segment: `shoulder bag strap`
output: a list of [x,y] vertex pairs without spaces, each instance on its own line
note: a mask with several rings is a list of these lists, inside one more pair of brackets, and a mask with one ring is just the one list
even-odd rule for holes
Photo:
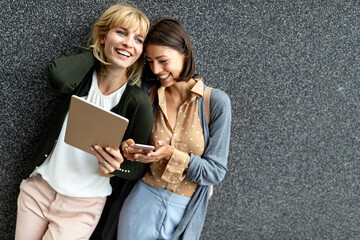
[[207,122],[208,126],[209,125],[211,117],[210,106],[210,95],[212,88],[210,87],[206,87],[204,91],[203,102],[204,100],[204,109]]
[[[212,88],[210,87],[206,87],[204,90],[203,102],[204,106],[204,110],[206,119],[208,125],[208,127],[211,119],[210,104],[210,96]],[[213,185],[211,185],[210,189],[209,200],[212,197],[213,193]]]

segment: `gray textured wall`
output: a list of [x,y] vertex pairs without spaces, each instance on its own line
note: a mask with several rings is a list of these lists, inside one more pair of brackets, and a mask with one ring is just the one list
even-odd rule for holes
[[[360,140],[359,79],[360,5],[358,1],[335,0],[331,1],[252,1],[184,0],[177,3],[170,1],[140,1],[134,1],[151,19],[164,15],[177,17],[183,21],[191,34],[196,55],[197,70],[209,85],[223,89],[232,99],[233,120],[229,171],[224,181],[215,188],[215,194],[211,201],[201,239],[360,239],[360,181],[359,152]],[[41,131],[51,117],[61,97],[47,86],[44,68],[49,61],[57,57],[77,51],[85,45],[91,25],[105,8],[115,2],[102,0],[56,1],[0,0],[0,7],[0,72],[1,83],[0,140],[1,165],[0,176],[0,239],[13,239],[16,215],[16,201],[24,163],[40,136]]]

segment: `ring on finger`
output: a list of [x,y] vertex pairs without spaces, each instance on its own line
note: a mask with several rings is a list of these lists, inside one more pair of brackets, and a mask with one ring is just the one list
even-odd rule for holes
[[128,149],[128,147],[125,147],[124,150],[125,150],[125,154],[129,154]]
[[104,161],[102,164],[102,166],[105,166],[107,163],[107,161]]

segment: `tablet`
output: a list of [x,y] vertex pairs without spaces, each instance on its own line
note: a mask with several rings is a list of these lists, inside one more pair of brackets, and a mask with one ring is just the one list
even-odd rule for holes
[[77,96],[73,95],[71,98],[68,119],[64,142],[70,145],[91,154],[90,148],[95,145],[98,145],[102,147],[111,147],[115,149],[119,148],[128,124],[128,119],[107,110],[105,110]]

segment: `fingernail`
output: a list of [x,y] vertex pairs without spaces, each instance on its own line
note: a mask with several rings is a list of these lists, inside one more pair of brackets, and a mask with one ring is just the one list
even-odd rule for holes
[[136,158],[137,158],[140,156],[138,155],[133,156]]
[[108,147],[106,147],[106,151],[110,151],[110,148]]
[[150,152],[149,154],[146,155],[150,157],[151,155],[151,154]]
[[94,147],[97,151],[99,148],[99,146],[95,145]]
[[89,148],[92,150],[90,151],[94,151],[94,148],[93,147]]

